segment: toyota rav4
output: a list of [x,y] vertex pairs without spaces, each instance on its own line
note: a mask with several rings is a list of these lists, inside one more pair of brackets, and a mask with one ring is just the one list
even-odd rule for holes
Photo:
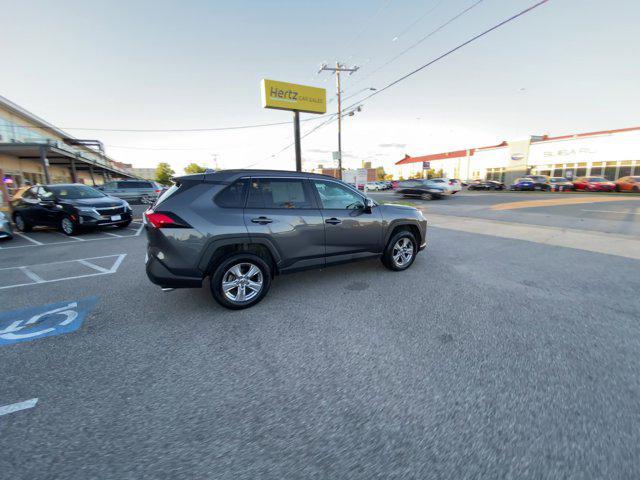
[[388,269],[401,272],[411,266],[418,252],[426,246],[427,223],[421,212],[412,207],[377,203],[350,186],[329,176],[305,173],[258,170],[231,170],[184,176],[176,179],[175,185],[165,192],[144,216],[148,241],[146,272],[152,282],[164,288],[201,287],[204,279],[209,276],[211,293],[216,301],[227,308],[238,309],[249,307],[259,302],[267,293],[275,275],[374,257],[379,257]]

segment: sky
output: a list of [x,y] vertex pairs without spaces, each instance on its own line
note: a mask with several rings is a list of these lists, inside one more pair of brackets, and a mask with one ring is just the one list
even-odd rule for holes
[[[252,0],[56,1],[0,0],[4,19],[0,33],[0,94],[75,136],[102,139],[109,157],[141,167],[154,167],[160,161],[169,162],[178,174],[191,161],[210,167],[231,168],[248,167],[294,169],[293,132],[292,124],[231,131],[179,132],[109,132],[88,129],[200,129],[292,121],[292,113],[261,108],[259,83],[262,77],[326,88],[330,114],[337,110],[335,77],[328,73],[316,74],[321,62],[360,66],[354,75],[342,77],[347,106],[381,88],[477,34],[537,2],[533,0],[347,0],[304,1]],[[540,7],[362,103],[362,111],[343,119],[343,166],[356,169],[366,160],[393,173],[393,164],[406,154],[414,156],[488,145],[532,135],[557,135],[640,126],[640,28],[640,1],[552,0]],[[303,168],[335,166],[330,154],[337,149],[337,123],[333,121],[302,139]],[[301,114],[303,135],[327,119],[308,114]],[[467,12],[431,35],[435,30],[471,6]],[[391,62],[394,57],[428,35],[426,39]]]

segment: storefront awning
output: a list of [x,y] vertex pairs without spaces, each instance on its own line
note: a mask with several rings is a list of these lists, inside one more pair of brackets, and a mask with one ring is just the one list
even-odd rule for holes
[[61,165],[70,167],[73,159],[75,165],[75,169],[79,171],[88,171],[93,167],[94,172],[100,173],[105,172],[128,178],[136,178],[135,176],[111,166],[105,161],[97,161],[88,157],[73,151],[63,148],[56,144],[28,143],[0,143],[0,154],[12,156],[22,159],[27,159],[40,160],[42,148],[50,165]]

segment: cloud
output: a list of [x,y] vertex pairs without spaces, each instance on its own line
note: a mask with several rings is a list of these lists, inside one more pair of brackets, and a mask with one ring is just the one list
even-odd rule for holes
[[378,147],[383,148],[405,148],[406,146],[406,144],[400,143],[382,143],[384,144],[379,144]]
[[310,152],[317,153],[331,153],[331,150],[317,149],[309,149],[306,151]]

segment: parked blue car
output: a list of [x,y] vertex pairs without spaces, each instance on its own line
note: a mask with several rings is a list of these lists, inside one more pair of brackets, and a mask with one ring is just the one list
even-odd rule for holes
[[527,190],[534,190],[538,191],[545,190],[550,190],[550,184],[548,178],[544,176],[531,176],[519,178],[510,186],[510,190],[518,191]]

